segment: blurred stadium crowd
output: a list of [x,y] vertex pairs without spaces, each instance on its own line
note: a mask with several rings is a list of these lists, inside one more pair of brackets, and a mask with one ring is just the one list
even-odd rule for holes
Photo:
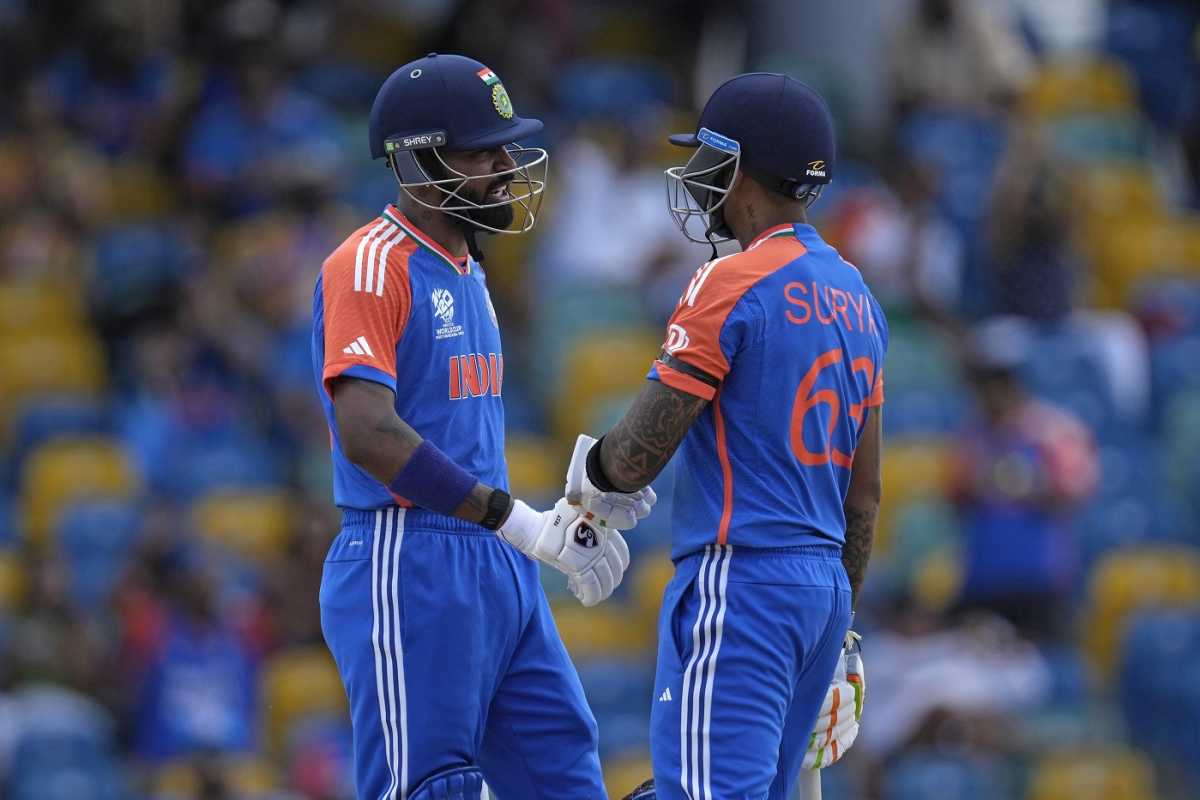
[[[501,73],[520,112],[546,118],[552,170],[545,215],[532,236],[488,239],[486,266],[507,341],[510,471],[517,494],[551,503],[577,431],[603,431],[639,387],[680,289],[709,250],[684,241],[665,214],[661,168],[676,161],[662,134],[693,125],[696,105],[724,76],[755,68],[787,71],[825,92],[839,117],[843,156],[833,185],[815,208],[817,226],[867,277],[891,319],[883,517],[858,621],[871,674],[862,738],[825,777],[825,797],[964,800],[1200,797],[1200,404],[1200,7],[1188,0],[991,0],[662,2],[537,0],[349,0],[345,2],[0,0],[0,758],[0,796],[16,799],[351,798],[345,699],[318,629],[317,590],[324,551],[339,522],[330,504],[328,438],[315,398],[308,349],[312,283],[325,255],[395,194],[391,173],[366,158],[365,118],[378,83],[396,65],[430,50],[470,53]],[[585,611],[548,580],[558,620],[597,713],[610,789],[618,797],[645,776],[655,614],[670,565],[666,556],[670,474],[659,483],[660,509],[629,537],[635,563],[616,600]]]

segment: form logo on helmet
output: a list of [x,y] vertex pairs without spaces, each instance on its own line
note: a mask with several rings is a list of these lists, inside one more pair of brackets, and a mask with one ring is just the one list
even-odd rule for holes
[[823,178],[827,177],[826,172],[826,162],[823,160],[814,160],[814,161],[809,162],[805,175],[809,177],[816,177]]

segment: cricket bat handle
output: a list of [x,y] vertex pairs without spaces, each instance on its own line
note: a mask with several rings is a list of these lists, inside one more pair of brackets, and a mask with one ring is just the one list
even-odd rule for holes
[[820,770],[813,770],[805,769],[801,771],[801,796],[802,800],[821,800],[822,794]]

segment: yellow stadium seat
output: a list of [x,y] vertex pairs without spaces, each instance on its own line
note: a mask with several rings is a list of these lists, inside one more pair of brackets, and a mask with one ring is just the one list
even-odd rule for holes
[[1131,290],[1146,278],[1156,276],[1200,276],[1200,215],[1162,213],[1118,217],[1090,221],[1080,228],[1079,237],[1081,248],[1092,260],[1094,267],[1093,301],[1100,306],[1123,307],[1128,304]]
[[913,501],[944,496],[946,491],[951,447],[946,441],[937,439],[921,440],[890,441],[884,449],[881,467],[882,474],[883,496],[877,523],[875,547],[881,554],[889,551],[896,512]]
[[670,559],[669,551],[665,549],[660,551],[648,552],[640,555],[632,567],[632,598],[634,606],[634,612],[638,617],[657,620],[665,588],[674,574],[674,566]]
[[62,510],[77,500],[95,497],[129,500],[139,492],[141,482],[129,456],[115,440],[98,436],[56,438],[38,447],[28,457],[22,471],[21,490],[28,539],[36,546],[44,545]]
[[266,561],[279,554],[291,535],[293,522],[290,505],[286,493],[277,491],[215,491],[194,503],[191,517],[195,529],[204,537],[234,552],[255,560]]
[[174,200],[171,183],[163,178],[162,173],[146,162],[134,160],[122,160],[111,164],[101,205],[105,223],[109,225],[139,221],[160,216],[171,211]]
[[100,343],[90,336],[71,334],[11,336],[0,337],[0,402],[6,410],[13,408],[17,402],[39,395],[54,394],[79,394],[91,396],[101,391],[106,383],[106,370],[105,357]]
[[584,608],[573,597],[552,602],[552,612],[564,643],[573,658],[580,659],[609,654],[627,655],[640,652],[648,652],[655,640],[655,620],[642,618],[610,601],[597,607]]
[[79,295],[57,283],[0,282],[0,338],[28,339],[36,335],[60,334],[65,333],[77,334],[87,328]]
[[1087,62],[1066,62],[1048,65],[1037,74],[1026,91],[1022,105],[1024,111],[1039,117],[1058,116],[1077,113],[1127,113],[1136,107],[1136,89],[1128,71],[1118,62],[1103,60]]
[[611,399],[638,391],[644,383],[646,371],[661,349],[662,339],[658,332],[648,329],[629,330],[598,331],[574,344],[565,358],[565,369],[555,397],[555,428],[561,439],[573,442],[576,435],[582,431],[595,410]]
[[1135,548],[1113,552],[1094,567],[1089,578],[1082,636],[1086,652],[1103,679],[1110,677],[1116,662],[1120,643],[1130,615],[1143,608],[1180,607],[1200,605],[1200,554],[1193,548],[1182,547]]
[[1133,751],[1117,750],[1093,752],[1058,752],[1047,757],[1036,766],[1030,784],[1028,800],[1151,800],[1157,798],[1153,766],[1147,758]]
[[643,782],[653,777],[653,766],[648,753],[639,752],[626,754],[614,759],[610,759],[604,767],[604,780],[610,798],[623,798]]
[[532,435],[517,435],[507,437],[505,450],[511,488],[514,495],[524,497],[551,494],[560,497],[565,483],[565,477],[570,451],[545,438]]
[[24,596],[25,586],[24,570],[20,561],[13,552],[5,551],[0,551],[0,615],[12,612],[19,604]]
[[[276,769],[265,760],[251,757],[223,756],[205,766],[223,780],[230,796],[245,800],[271,797],[282,785]],[[154,800],[192,800],[200,795],[203,786],[202,767],[195,759],[182,759],[168,762],[157,769],[152,778]]]
[[262,679],[263,722],[268,746],[276,753],[280,752],[286,743],[287,733],[301,718],[312,715],[345,715],[347,707],[346,697],[335,665],[328,651],[322,647],[310,647],[283,651],[271,659],[264,668]]
[[1152,174],[1145,167],[1126,165],[1100,166],[1081,171],[1073,177],[1075,206],[1077,213],[1083,218],[1095,218],[1102,224],[1115,219],[1130,216],[1151,216],[1161,214],[1166,204]]

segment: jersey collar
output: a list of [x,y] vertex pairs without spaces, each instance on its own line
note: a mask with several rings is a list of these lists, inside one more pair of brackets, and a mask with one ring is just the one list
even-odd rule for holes
[[768,229],[759,234],[746,248],[747,252],[754,249],[768,239],[786,236],[794,236],[794,226],[790,223],[784,223]]
[[459,275],[469,275],[471,271],[471,259],[460,260],[432,239],[422,232],[405,216],[393,205],[389,203],[382,215],[391,222],[403,229],[408,236],[443,261]]

